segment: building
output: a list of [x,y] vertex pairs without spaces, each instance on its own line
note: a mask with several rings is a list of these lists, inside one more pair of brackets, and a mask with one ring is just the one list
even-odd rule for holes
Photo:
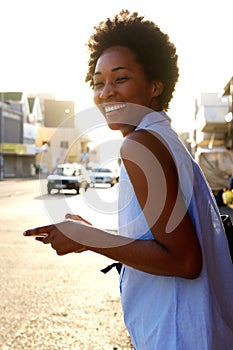
[[36,164],[41,173],[44,174],[51,173],[55,169],[58,164],[70,162],[75,162],[79,164],[83,147],[87,147],[90,140],[88,136],[80,136],[78,128],[58,127],[45,127],[41,126],[37,128],[37,134],[36,145],[38,149],[42,149],[42,151],[36,155]]
[[229,149],[233,149],[233,78],[232,76],[223,89],[222,93],[222,97],[228,100],[228,109],[227,113],[224,117],[225,120],[227,124],[226,146]]
[[[213,192],[217,196],[225,188],[227,188],[230,176],[231,176],[233,167],[232,136],[232,112],[229,111],[229,89],[225,88],[223,93],[202,93],[196,101],[195,125],[194,136],[192,146],[192,151],[193,155],[200,166]],[[230,120],[226,119],[230,116]]]
[[20,92],[1,92],[0,95],[0,168],[0,179],[15,177],[25,177],[32,176],[34,172],[35,156],[37,151],[35,146],[36,134],[36,128],[37,114],[33,111],[34,114],[31,113],[29,102],[26,95]]
[[45,127],[59,127],[61,124],[65,124],[66,129],[67,128],[71,128],[75,126],[74,120],[75,110],[75,105],[74,101],[67,101],[51,99],[45,99],[44,102],[44,123],[43,123]]
[[195,126],[195,142],[196,146],[201,147],[206,147],[211,148],[217,146],[223,146],[225,142],[225,138],[227,130],[227,124],[226,126],[225,116],[228,112],[228,100],[223,98],[217,93],[201,93],[199,97],[196,100]]
[[73,162],[78,162],[84,149],[88,149],[88,145],[90,141],[87,135],[81,135],[79,128],[75,121],[75,103],[72,101],[65,101],[55,100],[53,94],[49,93],[27,94],[20,92],[0,92],[0,180],[7,178],[35,176],[39,169],[44,173],[50,172],[55,168],[58,163],[66,161]]
[[89,137],[86,135],[81,135],[81,130],[79,126],[76,122],[75,114],[76,108],[74,101],[66,101],[47,98],[44,94],[42,103],[43,105],[44,118],[42,123],[37,127],[37,133],[36,146],[38,149],[42,149],[42,152],[38,153],[36,157],[36,164],[37,168],[40,168],[41,173],[49,173],[54,170],[59,163],[70,162],[79,162],[83,149],[88,149],[88,145],[90,141]]

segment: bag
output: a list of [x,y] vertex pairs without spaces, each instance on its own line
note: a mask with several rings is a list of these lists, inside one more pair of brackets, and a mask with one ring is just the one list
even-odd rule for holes
[[225,231],[227,238],[230,252],[231,256],[232,264],[233,262],[233,227],[231,219],[229,215],[221,215],[221,217]]

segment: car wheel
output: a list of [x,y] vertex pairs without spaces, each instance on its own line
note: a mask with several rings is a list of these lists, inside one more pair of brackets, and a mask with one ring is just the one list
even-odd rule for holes
[[48,194],[51,194],[52,187],[49,185],[47,187]]

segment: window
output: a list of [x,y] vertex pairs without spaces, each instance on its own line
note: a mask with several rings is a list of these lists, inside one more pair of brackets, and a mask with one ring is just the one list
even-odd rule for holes
[[66,149],[70,148],[69,147],[69,145],[68,141],[61,141],[60,143],[60,147]]

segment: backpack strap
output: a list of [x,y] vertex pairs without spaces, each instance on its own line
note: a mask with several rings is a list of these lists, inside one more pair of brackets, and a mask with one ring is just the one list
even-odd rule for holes
[[99,271],[103,272],[105,274],[111,270],[111,269],[115,267],[120,275],[122,264],[117,262],[118,263],[115,263],[111,264],[104,268]]
[[229,215],[221,215],[221,217],[225,231],[227,238],[230,252],[232,261],[233,264],[233,227],[231,219]]

